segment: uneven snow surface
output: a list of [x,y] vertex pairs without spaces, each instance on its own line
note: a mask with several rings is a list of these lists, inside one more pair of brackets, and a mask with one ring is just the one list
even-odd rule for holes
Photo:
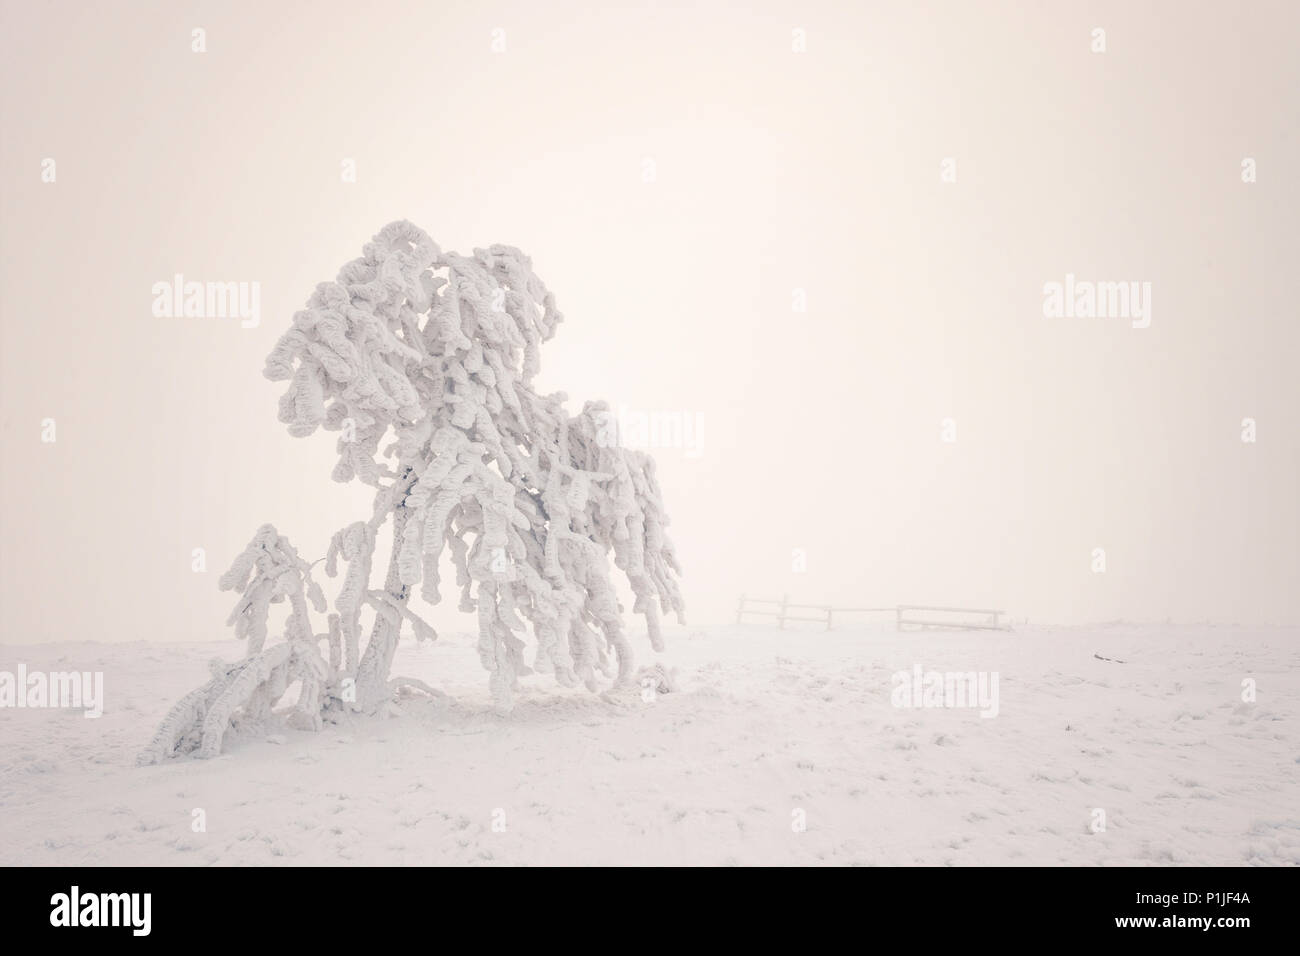
[[[435,643],[402,643],[392,673],[422,679],[450,694],[448,701],[414,696],[391,718],[352,719],[315,734],[276,726],[228,740],[222,757],[137,768],[133,761],[171,704],[207,679],[206,659],[239,655],[237,643],[0,646],[0,670],[103,671],[106,702],[98,720],[67,709],[0,709],[0,864],[56,864],[947,864],[1300,864],[1300,630],[1116,625],[1090,628],[1026,628],[1014,633],[860,630],[828,633],[748,627],[706,631],[669,628],[662,663],[677,669],[678,690],[645,701],[638,686],[600,695],[562,689],[545,676],[528,677],[509,717],[494,714],[471,635],[445,635]],[[976,709],[909,709],[893,707],[891,675],[919,664],[927,671],[987,671],[999,674],[999,716],[982,719]],[[642,664],[654,663],[642,636],[631,635]],[[1242,701],[1245,679],[1255,681],[1256,701]],[[195,809],[202,809],[206,832],[194,832]]]

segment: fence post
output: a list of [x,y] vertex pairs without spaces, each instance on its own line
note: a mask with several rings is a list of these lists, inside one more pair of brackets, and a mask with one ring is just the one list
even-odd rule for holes
[[829,605],[826,609],[827,619],[827,631],[832,630],[832,620],[833,610]]
[[736,617],[736,624],[740,626],[743,614],[746,601],[746,596],[742,594],[739,600],[739,604]]
[[896,630],[901,631],[903,630],[902,623],[902,606],[896,606]]
[[784,629],[788,602],[788,595],[783,595],[781,605],[780,613],[778,618],[779,624],[779,629]]

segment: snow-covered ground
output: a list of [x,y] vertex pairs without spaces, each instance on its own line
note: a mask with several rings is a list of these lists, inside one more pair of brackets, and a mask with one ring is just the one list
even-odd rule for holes
[[[548,677],[530,676],[511,716],[495,716],[470,635],[444,635],[436,644],[402,644],[393,674],[418,677],[450,693],[450,700],[410,699],[397,717],[353,721],[314,733],[283,729],[231,742],[219,759],[137,768],[133,760],[169,706],[206,679],[206,659],[238,656],[237,643],[0,646],[0,669],[103,671],[106,703],[98,720],[69,710],[0,709],[0,864],[1300,864],[1300,630],[1118,625],[988,632],[784,631],[758,627],[670,631],[664,662],[676,668],[680,689],[645,702],[638,687],[598,696],[559,688]],[[998,672],[999,716],[983,719],[975,709],[906,709],[893,706],[891,675],[920,663],[925,670]],[[1257,701],[1243,702],[1242,681],[1255,680]],[[634,637],[643,664],[653,655]],[[206,832],[192,828],[202,809]]]

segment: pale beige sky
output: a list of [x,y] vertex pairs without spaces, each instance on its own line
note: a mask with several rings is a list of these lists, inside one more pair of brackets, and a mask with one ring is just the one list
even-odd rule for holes
[[[337,528],[368,513],[369,492],[329,481],[334,436],[292,439],[275,419],[279,387],[261,378],[263,358],[308,295],[390,219],[411,218],[448,249],[512,243],[529,253],[567,318],[543,353],[543,389],[703,418],[702,455],[657,451],[693,626],[726,621],[740,592],[846,605],[928,602],[998,606],[1040,622],[1132,618],[1300,623],[1300,450],[1296,273],[1300,154],[1300,18],[1293,3],[609,3],[22,3],[0,0],[3,137],[0,141],[0,505],[0,641],[222,638],[229,603],[215,579],[262,521],[271,521],[314,558]],[[151,287],[179,273],[197,281],[259,282],[261,322],[153,316]],[[1151,321],[1044,317],[1043,285],[1078,280],[1151,283]],[[446,606],[429,612],[436,626],[472,629],[473,620]],[[207,549],[208,572],[190,570],[196,547]],[[1241,441],[1243,418],[1257,421],[1257,442]],[[56,442],[40,441],[44,418],[56,420]],[[205,29],[206,53],[192,52],[192,29]],[[1257,182],[1242,182],[1244,158],[1256,160]],[[1091,572],[1096,547],[1105,548],[1106,573]],[[342,182],[343,161],[355,160],[356,183]],[[806,52],[793,52],[794,29],[806,30]]]

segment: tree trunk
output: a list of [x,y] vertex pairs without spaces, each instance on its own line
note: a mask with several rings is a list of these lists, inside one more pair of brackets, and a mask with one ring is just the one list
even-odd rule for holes
[[[400,630],[400,620],[393,622],[377,612],[371,635],[361,659],[357,675],[357,703],[363,711],[372,712],[378,709],[389,697],[388,680]],[[405,500],[415,477],[411,468],[407,468],[398,482],[402,487],[401,496],[393,511],[393,542],[389,565],[385,581],[385,592],[402,606],[406,604],[410,589],[400,582],[398,559],[404,529],[409,516]]]

